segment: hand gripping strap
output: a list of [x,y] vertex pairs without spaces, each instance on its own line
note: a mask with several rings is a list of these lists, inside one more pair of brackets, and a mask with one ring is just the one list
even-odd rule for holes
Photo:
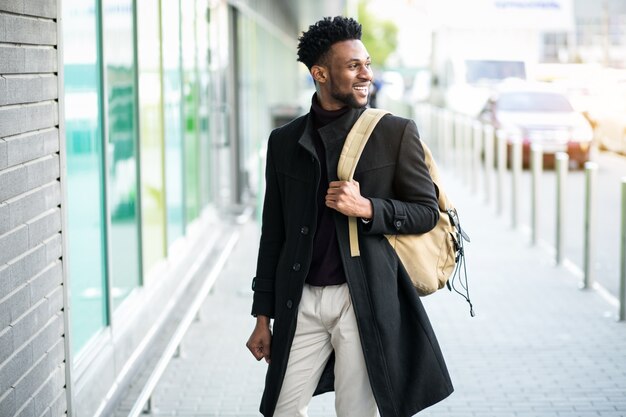
[[[341,152],[337,170],[338,178],[343,181],[352,181],[356,167],[365,146],[375,127],[382,117],[390,112],[379,109],[366,109],[353,126],[348,135],[345,141]],[[350,250],[352,258],[360,255],[356,217],[349,217],[348,222],[349,228]]]

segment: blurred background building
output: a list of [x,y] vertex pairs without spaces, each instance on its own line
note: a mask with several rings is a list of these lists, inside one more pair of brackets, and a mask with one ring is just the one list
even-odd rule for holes
[[302,25],[343,11],[342,2],[211,0],[71,0],[1,1],[0,6],[0,415],[59,415],[86,416],[107,415],[136,373],[156,339],[184,304],[186,294],[207,268],[192,268],[205,258],[210,263],[210,249],[217,251],[229,232],[228,216],[239,211],[255,196],[260,178],[260,152],[272,126],[283,121],[287,111],[293,117],[306,78],[295,58],[297,38]]

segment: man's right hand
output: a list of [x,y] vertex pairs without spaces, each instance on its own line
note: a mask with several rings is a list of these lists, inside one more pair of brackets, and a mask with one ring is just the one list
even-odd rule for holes
[[257,316],[257,323],[251,335],[246,344],[247,347],[258,361],[264,358],[267,363],[270,363],[271,341],[270,319],[266,316]]

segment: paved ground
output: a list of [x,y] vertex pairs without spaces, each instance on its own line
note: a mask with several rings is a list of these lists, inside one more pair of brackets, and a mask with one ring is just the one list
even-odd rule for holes
[[[527,236],[510,228],[508,219],[497,218],[491,209],[457,183],[449,182],[448,189],[460,210],[462,222],[473,240],[467,248],[471,293],[478,317],[470,318],[466,303],[459,296],[443,291],[423,299],[445,355],[456,390],[450,398],[419,414],[432,417],[548,417],[626,416],[626,324],[616,322],[616,310],[594,292],[577,290],[578,280],[563,268],[555,267],[550,257],[542,249],[530,247]],[[253,222],[242,227],[242,239],[202,310],[202,321],[193,324],[184,341],[182,357],[173,359],[154,395],[155,415],[259,417],[258,408],[266,365],[254,360],[243,346],[255,322],[249,314],[251,300],[250,281],[254,273],[258,229]],[[333,416],[333,394],[326,394],[312,400],[309,417]]]

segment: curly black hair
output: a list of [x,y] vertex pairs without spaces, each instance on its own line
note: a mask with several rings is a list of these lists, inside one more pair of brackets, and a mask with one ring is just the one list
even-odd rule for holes
[[337,16],[333,18],[326,17],[310,26],[308,30],[299,37],[298,52],[298,60],[306,65],[310,70],[312,66],[323,61],[331,47],[335,43],[347,40],[360,40],[362,35],[362,25],[353,19],[341,16]]

